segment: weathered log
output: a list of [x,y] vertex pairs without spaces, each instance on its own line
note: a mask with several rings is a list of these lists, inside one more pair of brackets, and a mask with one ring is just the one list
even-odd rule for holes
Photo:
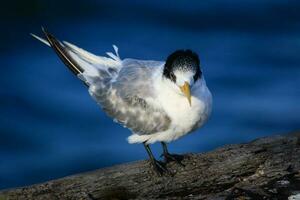
[[85,173],[22,188],[8,190],[0,192],[0,199],[77,199],[87,199],[91,200],[98,199],[286,199],[291,195],[295,195],[300,193],[300,132],[281,136],[277,136],[262,138],[246,144],[229,145],[207,153],[185,155],[183,162],[185,167],[181,166],[176,163],[170,163],[166,166],[175,174],[161,177],[157,176],[150,167],[149,161],[140,161],[132,163],[124,164],[91,172]]

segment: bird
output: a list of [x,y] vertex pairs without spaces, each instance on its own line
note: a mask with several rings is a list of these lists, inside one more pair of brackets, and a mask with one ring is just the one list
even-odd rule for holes
[[[139,143],[143,145],[149,157],[150,162],[155,172],[160,176],[170,172],[166,165],[170,162],[175,162],[183,166],[182,161],[184,157],[181,155],[169,153],[167,144],[203,126],[210,117],[212,109],[212,95],[206,84],[204,77],[202,68],[198,54],[189,49],[180,49],[173,52],[168,56],[165,61],[144,60],[129,58],[120,59],[117,45],[113,45],[114,53],[108,51],[106,56],[100,56],[93,54],[66,41],[61,42],[44,28],[42,26],[43,38],[31,33],[31,35],[35,38],[52,48],[65,65],[86,85],[89,93],[106,114],[116,122],[129,129],[132,133],[127,139],[130,144]],[[163,161],[156,159],[151,150],[150,145],[157,142],[161,142],[163,151],[162,156],[164,157]]]

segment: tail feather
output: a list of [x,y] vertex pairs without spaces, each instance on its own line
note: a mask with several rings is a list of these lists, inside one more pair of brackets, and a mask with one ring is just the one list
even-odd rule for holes
[[52,46],[50,45],[49,42],[42,38],[32,33],[30,33],[30,35],[38,40],[43,43],[50,47]]
[[79,66],[79,65],[72,57],[62,44],[53,36],[49,33],[43,28],[42,29],[42,30],[44,33],[48,42],[66,66],[76,75],[80,74],[78,73],[83,73],[84,70]]
[[45,35],[45,39],[42,38],[34,34],[30,34],[36,39],[45,44],[53,49],[63,62],[70,70],[88,86],[97,82],[103,82],[101,81],[115,78],[122,67],[122,61],[118,53],[118,49],[114,44],[113,46],[115,53],[108,52],[107,54],[109,57],[95,55],[85,50],[65,41],[61,42],[57,39],[51,34],[42,27],[43,32]]

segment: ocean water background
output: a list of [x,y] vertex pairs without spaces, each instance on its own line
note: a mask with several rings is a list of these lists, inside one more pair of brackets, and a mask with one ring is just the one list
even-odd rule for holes
[[[205,1],[116,1],[75,0],[61,1],[32,0],[24,1],[3,2],[0,10],[0,57],[1,61],[0,96],[0,189],[28,185],[86,171],[147,158],[146,153],[141,145],[129,145],[126,140],[130,132],[108,118],[90,97],[84,85],[68,71],[51,49],[30,37],[29,32],[41,34],[40,25],[44,26],[60,39],[68,41],[96,54],[103,55],[112,49],[111,44],[118,45],[121,58],[130,58],[163,60],[175,49],[190,48],[200,55],[201,63],[207,83],[214,97],[214,106],[211,118],[203,128],[169,145],[170,151],[178,153],[209,151],[227,144],[247,142],[260,137],[300,130],[300,1],[289,1],[269,0],[223,1],[219,0]],[[156,155],[160,156],[161,146],[157,144],[152,146]]]

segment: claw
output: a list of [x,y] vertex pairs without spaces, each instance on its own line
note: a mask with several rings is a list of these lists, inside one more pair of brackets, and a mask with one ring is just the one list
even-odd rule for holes
[[182,162],[184,158],[184,156],[175,154],[165,153],[160,156],[164,156],[164,159],[166,163],[174,161],[184,167],[185,166]]
[[159,176],[164,176],[162,175],[167,174],[172,175],[172,174],[166,167],[165,163],[164,163],[160,161],[154,160],[155,161],[151,161],[152,166],[154,170]]
[[166,164],[160,161],[157,161],[153,155],[151,150],[148,144],[144,143],[144,146],[149,156],[150,160],[151,163],[155,172],[160,176],[163,176],[161,175],[165,174],[174,175],[166,168]]

